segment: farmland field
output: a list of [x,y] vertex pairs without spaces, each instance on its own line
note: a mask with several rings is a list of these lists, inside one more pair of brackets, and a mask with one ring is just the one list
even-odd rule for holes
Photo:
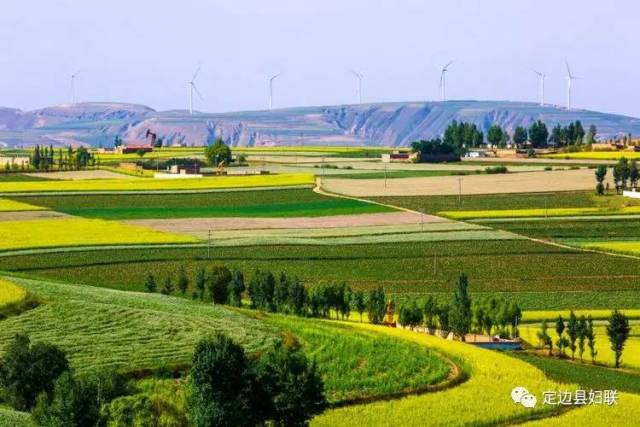
[[0,250],[53,247],[122,244],[147,243],[159,244],[164,243],[186,243],[198,241],[193,237],[171,233],[165,233],[138,226],[109,221],[94,219],[72,218],[58,218],[54,219],[38,219],[23,221],[4,221],[0,230]]
[[640,206],[628,206],[618,210],[614,210],[602,208],[563,208],[539,209],[489,210],[455,211],[442,211],[437,214],[453,219],[462,220],[492,218],[510,218],[543,217],[557,217],[580,216],[599,215],[614,214],[618,215],[631,214],[640,214]]
[[9,304],[13,304],[22,301],[26,296],[26,291],[22,288],[10,282],[0,278],[0,308]]
[[621,258],[551,246],[526,240],[510,240],[502,241],[483,240],[470,242],[460,241],[389,243],[366,245],[320,246],[316,245],[280,246],[215,247],[211,251],[211,259],[207,259],[207,248],[151,248],[49,253],[44,258],[39,253],[0,257],[1,269],[50,279],[123,289],[141,290],[147,271],[155,271],[159,277],[175,276],[183,265],[192,277],[199,269],[221,264],[240,269],[250,276],[256,268],[287,272],[300,278],[308,284],[345,280],[353,288],[368,290],[381,284],[387,292],[399,298],[410,295],[423,297],[429,294],[447,298],[459,273],[464,270],[470,277],[472,292],[478,295],[489,293],[499,294],[517,301],[530,310],[609,308],[640,308],[640,299],[633,297],[639,286],[640,266]]
[[83,192],[94,192],[113,191],[117,192],[162,191],[190,190],[195,191],[258,187],[271,187],[305,185],[310,185],[314,183],[314,175],[306,174],[283,174],[279,175],[227,176],[205,178],[187,179],[165,179],[133,178],[109,180],[86,180],[52,181],[0,182],[0,194],[19,193]]
[[618,240],[640,238],[640,220],[636,218],[619,218],[583,217],[581,218],[555,218],[532,220],[499,220],[490,222],[481,222],[481,224],[490,226],[537,238],[553,239],[562,241],[567,240],[577,241],[582,240],[588,241],[603,240]]
[[[382,206],[348,199],[338,199],[317,194],[310,189],[284,189],[278,190],[238,191],[189,194],[179,193],[172,194],[92,195],[38,196],[12,197],[12,200],[44,207],[69,214],[90,218],[115,219],[145,219],[217,217],[276,217],[315,216],[385,212],[389,212],[393,210]],[[0,199],[0,210],[3,203]]]

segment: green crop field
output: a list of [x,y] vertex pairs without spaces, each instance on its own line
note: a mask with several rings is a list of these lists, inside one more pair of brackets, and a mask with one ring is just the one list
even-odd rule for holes
[[43,181],[48,180],[45,178],[38,177],[34,176],[31,176],[19,173],[0,173],[0,182],[13,182],[36,181]]
[[640,202],[614,195],[598,197],[591,191],[579,191],[577,192],[531,193],[472,195],[465,195],[460,199],[456,196],[408,196],[386,197],[374,197],[370,199],[383,203],[408,208],[418,211],[422,209],[426,212],[435,214],[442,211],[475,211],[498,210],[571,208],[583,208],[596,207],[606,209],[617,209],[626,206],[638,206]]
[[484,225],[489,225],[493,227],[510,231],[516,233],[538,238],[561,240],[570,239],[598,240],[640,238],[640,220],[636,218],[585,218],[557,218],[549,219],[478,222]]
[[50,279],[121,289],[141,290],[148,271],[159,277],[176,276],[181,267],[185,267],[192,277],[200,269],[222,264],[243,270],[249,276],[257,268],[296,275],[308,284],[345,280],[353,288],[367,290],[382,285],[387,292],[400,298],[404,296],[449,295],[460,272],[467,272],[471,282],[471,291],[480,294],[498,294],[520,302],[528,310],[542,310],[580,308],[640,308],[639,298],[629,298],[639,289],[640,266],[623,258],[556,247],[526,240],[486,241],[384,243],[367,245],[319,246],[315,245],[287,246],[214,247],[211,251],[211,259],[207,259],[207,248],[151,248],[49,253],[45,257],[38,253],[0,257],[0,264],[3,269]]
[[315,319],[307,319],[278,315],[270,315],[265,319],[268,324],[293,333],[300,341],[307,355],[316,361],[328,392],[329,400],[335,402],[375,396],[383,396],[396,393],[420,391],[445,379],[450,371],[449,365],[437,354],[414,343],[393,339],[375,332],[359,329],[347,324]]
[[284,189],[282,190],[234,191],[220,193],[172,194],[92,195],[38,196],[12,197],[13,200],[43,207],[69,214],[92,218],[115,219],[146,219],[214,217],[278,217],[311,216],[387,212],[393,210],[382,206],[348,199],[334,198],[317,194],[310,189]]

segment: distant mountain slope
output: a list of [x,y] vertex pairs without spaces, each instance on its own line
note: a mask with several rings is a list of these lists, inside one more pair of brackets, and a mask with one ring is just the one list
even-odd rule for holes
[[552,105],[542,107],[533,103],[501,101],[449,101],[445,102],[412,102],[294,108],[266,111],[256,111],[212,114],[199,112],[192,115],[182,110],[159,112],[141,105],[114,103],[85,103],[46,108],[29,112],[0,108],[0,140],[15,145],[36,143],[110,145],[117,134],[128,141],[142,141],[148,129],[163,137],[169,143],[181,142],[191,145],[203,145],[212,136],[220,136],[233,145],[245,146],[268,145],[338,145],[407,146],[411,141],[440,136],[451,121],[455,120],[475,123],[486,132],[494,122],[511,131],[517,126],[528,126],[535,120],[543,120],[550,128],[558,123],[565,124],[575,120],[581,120],[585,128],[592,124],[597,125],[599,138],[604,138],[627,133],[640,135],[640,119],[619,115],[583,110],[568,110]]

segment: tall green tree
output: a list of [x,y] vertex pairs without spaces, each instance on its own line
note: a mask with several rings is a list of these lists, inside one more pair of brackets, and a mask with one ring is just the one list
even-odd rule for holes
[[590,352],[590,356],[593,364],[598,352],[595,347],[596,345],[596,336],[591,315],[587,316],[587,323],[585,333],[587,340],[587,344],[589,348]]
[[202,270],[199,270],[196,276],[195,285],[196,291],[195,291],[197,295],[196,295],[201,301],[204,300],[205,292],[207,281],[206,273],[204,269],[200,269]]
[[243,348],[224,335],[218,334],[211,338],[202,340],[197,344],[194,354],[189,378],[187,404],[190,424],[197,427],[230,426],[253,427],[262,423],[266,419],[269,408],[265,406],[268,399],[265,393],[260,391],[260,386],[246,357]]
[[607,167],[603,165],[599,165],[595,172],[596,182],[597,180],[596,189],[596,193],[599,195],[603,195],[605,191],[605,187],[603,183],[605,179],[607,172]]
[[157,288],[157,285],[154,276],[150,273],[148,273],[146,278],[145,281],[144,286],[146,291],[152,293],[156,292]]
[[548,141],[549,133],[546,124],[540,120],[538,120],[531,125],[528,132],[530,141],[534,148],[541,148],[546,147]]
[[523,144],[527,142],[528,137],[528,133],[526,129],[526,128],[519,126],[515,128],[512,139],[514,143],[518,148],[522,146]]
[[546,319],[544,319],[541,324],[540,329],[537,333],[537,336],[542,347],[543,348],[547,347],[551,357],[552,351],[552,339],[548,333],[548,324]]
[[623,351],[630,332],[629,320],[625,315],[617,310],[614,310],[610,316],[607,328],[607,334],[609,338],[611,350],[614,352],[615,362],[615,367],[619,368]]
[[369,295],[367,302],[367,307],[369,322],[375,324],[383,323],[382,322],[384,318],[386,307],[385,294],[383,288],[379,286],[379,288],[372,290]]
[[234,270],[232,273],[231,280],[228,287],[228,303],[233,306],[240,307],[242,306],[242,294],[246,291],[244,277],[242,271],[238,270]]
[[465,341],[465,336],[470,330],[472,318],[471,307],[471,301],[468,289],[468,279],[465,274],[461,274],[457,281],[450,316],[451,331],[463,341]]
[[424,311],[425,323],[426,328],[432,331],[436,326],[437,308],[437,304],[435,300],[432,295],[429,295],[425,303],[423,313]]
[[593,144],[597,142],[596,138],[597,134],[597,129],[595,125],[590,125],[589,129],[587,133],[585,143],[589,145]]
[[209,291],[212,301],[216,304],[227,304],[228,296],[227,294],[230,283],[232,279],[231,271],[225,266],[216,266],[213,267],[208,281]]
[[575,359],[576,343],[580,332],[579,327],[579,323],[578,319],[573,310],[571,310],[568,322],[567,329],[567,334],[569,337],[570,346],[571,354],[571,359],[573,360]]
[[498,146],[502,139],[504,133],[502,129],[499,125],[495,124],[489,128],[487,135],[487,140],[494,146]]
[[185,269],[184,266],[181,266],[179,272],[178,277],[178,281],[177,285],[179,290],[182,295],[185,295],[188,289],[189,285],[189,280]]
[[355,311],[359,314],[360,318],[360,322],[362,322],[363,312],[365,311],[366,307],[365,294],[361,291],[356,291],[353,296],[352,300],[352,304],[354,311]]
[[320,413],[325,407],[327,403],[324,394],[324,386],[314,361],[309,363],[300,346],[293,336],[289,335],[283,340],[274,344],[258,361],[256,369],[258,380],[272,403],[270,412],[268,416],[277,426],[306,426],[313,415]]
[[564,348],[566,341],[563,335],[565,329],[565,325],[564,320],[560,314],[556,320],[555,328],[558,339],[556,343],[558,350],[558,356],[561,356],[564,352]]

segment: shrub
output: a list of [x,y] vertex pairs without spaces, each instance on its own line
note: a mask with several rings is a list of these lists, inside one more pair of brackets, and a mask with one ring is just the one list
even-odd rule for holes
[[499,165],[499,166],[485,168],[485,172],[488,174],[504,174],[508,173],[508,169],[507,167],[503,165]]
[[212,299],[215,304],[224,304],[228,301],[228,296],[227,294],[229,285],[232,279],[231,272],[226,266],[215,266],[212,270],[209,282],[209,291]]

